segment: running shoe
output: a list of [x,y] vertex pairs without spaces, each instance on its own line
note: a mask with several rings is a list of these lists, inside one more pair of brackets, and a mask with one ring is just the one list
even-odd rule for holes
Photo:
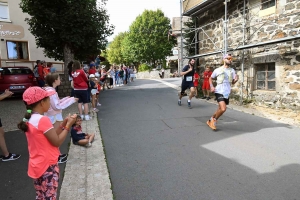
[[204,96],[200,99],[206,99],[208,97]]
[[217,120],[213,118],[211,118],[211,119],[207,121],[207,124],[211,129],[216,130],[217,128],[216,129],[216,124]]
[[181,106],[181,102],[182,101],[178,100],[178,105]]
[[208,97],[207,96],[206,100],[210,100],[212,98]]
[[16,160],[17,159],[21,157],[21,155],[17,154],[8,153],[10,154],[6,157],[4,156],[3,155],[2,160],[3,162]]
[[97,103],[97,106],[101,106],[101,104],[99,103]]
[[188,103],[188,107],[191,108],[191,102],[186,102]]

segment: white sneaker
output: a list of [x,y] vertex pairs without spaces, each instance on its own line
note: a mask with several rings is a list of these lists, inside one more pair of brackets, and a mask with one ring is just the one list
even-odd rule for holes
[[90,143],[86,144],[86,147],[91,147],[92,145],[92,143],[88,142]]
[[85,115],[85,120],[87,121],[91,119],[92,118],[88,115]]
[[97,106],[101,106],[101,104],[99,103],[97,103]]
[[81,119],[83,120],[84,119],[84,115],[80,115]]

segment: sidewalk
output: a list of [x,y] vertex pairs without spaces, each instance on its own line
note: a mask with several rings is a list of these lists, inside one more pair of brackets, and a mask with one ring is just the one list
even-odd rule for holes
[[100,131],[97,118],[97,115],[94,115],[91,120],[82,122],[82,126],[83,132],[90,133],[95,133],[95,139],[91,147],[82,147],[74,144],[70,142],[69,154],[68,161],[65,168],[65,171],[61,173],[61,176],[64,176],[60,192],[59,200],[72,200],[76,199],[85,200],[112,200],[113,196],[111,188],[111,184],[110,180],[101,138]]

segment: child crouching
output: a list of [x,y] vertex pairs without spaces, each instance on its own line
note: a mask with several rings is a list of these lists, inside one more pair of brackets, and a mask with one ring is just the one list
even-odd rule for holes
[[81,124],[82,122],[82,118],[78,115],[76,119],[75,123],[72,127],[71,131],[71,135],[73,143],[73,144],[77,145],[90,147],[91,146],[95,136],[95,134],[91,134],[85,133],[82,132]]

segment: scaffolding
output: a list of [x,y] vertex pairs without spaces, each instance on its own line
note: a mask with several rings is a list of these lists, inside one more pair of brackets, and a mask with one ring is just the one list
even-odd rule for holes
[[[259,47],[263,47],[293,41],[300,39],[300,30],[299,26],[295,28],[295,27],[284,26],[277,23],[275,19],[271,20],[266,19],[259,16],[262,7],[266,4],[273,3],[274,0],[270,0],[251,5],[250,1],[243,0],[243,7],[239,9],[234,8],[232,9],[228,9],[228,4],[231,0],[223,0],[224,6],[224,16],[221,18],[206,24],[202,26],[189,29],[183,29],[183,25],[181,23],[181,68],[183,65],[183,59],[200,58],[220,54],[226,54],[227,52],[234,53],[237,51],[241,51],[240,59],[242,76],[240,92],[240,100],[242,104],[244,84],[244,74],[245,54],[245,50]],[[266,39],[262,41],[257,41],[253,40],[253,37],[259,30],[268,25],[272,25],[274,29],[285,36],[283,37],[270,39]],[[228,36],[228,24],[236,19],[237,12],[238,14],[238,18],[243,20],[241,24],[235,23],[231,28],[231,33],[236,31],[241,33],[241,37],[239,42],[233,43],[232,36]],[[183,49],[188,47],[192,47],[199,51],[193,55],[183,55]],[[294,15],[299,15],[300,12],[288,12],[285,10],[281,10],[279,14],[281,18]],[[184,45],[184,39],[186,35],[195,32],[195,36],[189,45]],[[211,26],[220,27],[221,35],[218,33],[212,33],[208,31]],[[181,20],[184,14],[183,5],[183,0],[181,0]],[[195,11],[192,17],[196,17],[196,15],[200,11]],[[275,9],[279,2],[275,0]],[[219,1],[212,1],[211,5],[215,3]],[[211,41],[209,46],[206,41]],[[205,49],[209,49],[209,51],[205,51]],[[213,45],[213,50],[210,49]],[[230,44],[228,43],[230,38]]]

